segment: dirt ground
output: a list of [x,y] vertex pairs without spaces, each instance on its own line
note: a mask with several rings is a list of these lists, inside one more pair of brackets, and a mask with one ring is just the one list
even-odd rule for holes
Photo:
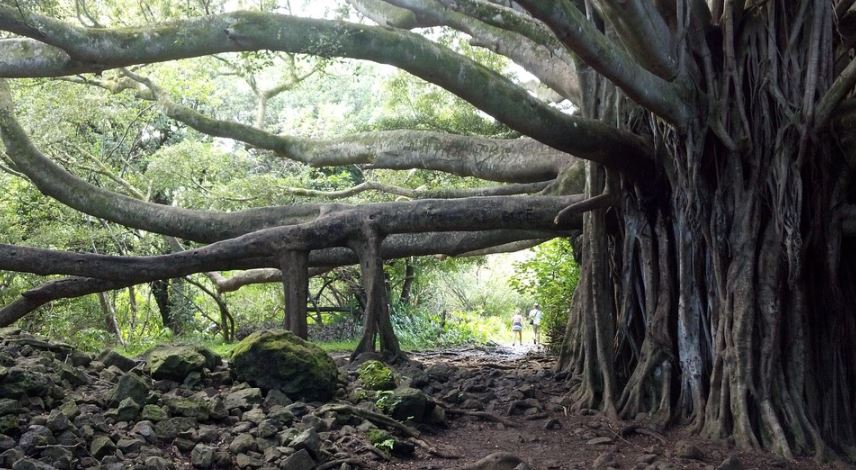
[[[452,459],[429,455],[420,451],[414,459],[378,462],[378,469],[418,469],[431,470],[463,468],[494,452],[510,452],[535,469],[723,469],[780,469],[856,468],[842,463],[820,464],[809,459],[789,461],[765,452],[736,451],[725,442],[711,442],[691,436],[686,429],[676,428],[661,434],[646,427],[636,432],[630,423],[613,423],[596,411],[571,412],[561,399],[567,390],[566,380],[557,380],[552,371],[555,360],[532,348],[498,348],[490,350],[465,350],[415,354],[410,357],[424,363],[429,369],[432,364],[443,363],[457,367],[457,383],[453,378],[432,390],[432,396],[453,396],[456,390],[465,396],[477,397],[486,412],[511,420],[515,427],[474,416],[450,415],[450,425],[447,429],[430,430],[423,435],[424,440],[444,452],[459,457]],[[518,402],[522,394],[543,404],[543,411],[510,415],[512,402]],[[481,408],[478,403],[463,402],[475,409]],[[504,467],[480,467],[484,470]]]

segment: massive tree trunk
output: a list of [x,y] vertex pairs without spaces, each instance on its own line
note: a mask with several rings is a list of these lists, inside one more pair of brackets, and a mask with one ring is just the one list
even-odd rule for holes
[[622,195],[610,211],[595,210],[584,216],[582,278],[574,299],[559,367],[574,377],[576,406],[593,407],[626,418],[646,418],[662,424],[687,423],[704,437],[733,439],[740,448],[765,447],[787,457],[811,452],[823,458],[835,454],[853,457],[856,387],[856,352],[851,346],[856,326],[846,306],[855,302],[853,270],[840,261],[852,256],[853,244],[841,242],[841,212],[853,188],[845,154],[827,128],[817,127],[819,100],[830,87],[837,72],[832,59],[832,7],[830,2],[767,2],[756,11],[733,12],[734,5],[727,1],[721,29],[721,50],[708,50],[706,42],[682,45],[697,61],[699,112],[678,129],[646,116],[601,77],[582,77],[583,112],[590,117],[624,122],[628,129],[650,134],[660,152],[657,184],[641,190],[626,178],[606,182],[593,176],[603,171],[590,163],[587,196],[620,190]]

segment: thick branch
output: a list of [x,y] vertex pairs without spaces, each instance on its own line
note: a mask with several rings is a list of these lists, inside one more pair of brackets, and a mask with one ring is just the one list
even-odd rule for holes
[[[437,254],[455,256],[496,245],[505,245],[514,241],[532,238],[548,238],[561,233],[550,231],[533,231],[497,230],[482,232],[410,234],[392,235],[386,238],[382,247],[383,259],[388,259]],[[19,299],[0,309],[0,326],[7,326],[30,312],[47,303],[58,299],[79,297],[84,295],[132,286],[139,282],[72,277],[49,282],[37,288],[24,292]],[[312,272],[327,271],[330,267],[354,264],[358,261],[353,251],[345,248],[334,248],[323,250],[314,250],[310,256],[310,265],[316,267]],[[247,262],[247,267],[270,266],[275,264],[277,260],[270,258],[260,258]],[[281,281],[280,269],[276,269],[276,283]],[[164,279],[169,278],[172,273],[161,273]]]
[[[0,28],[50,44],[63,50],[75,59],[89,63],[91,72],[131,65],[202,56],[218,53],[268,49],[278,51],[369,60],[396,66],[452,92],[514,129],[556,149],[621,170],[632,176],[645,178],[651,167],[651,149],[637,136],[593,120],[568,115],[547,105],[499,74],[465,57],[415,34],[379,27],[371,27],[339,21],[320,20],[250,12],[239,12],[192,19],[154,27],[114,29],[82,29],[33,13],[22,19],[17,9],[0,6]],[[55,70],[54,75],[64,75],[81,70]],[[28,60],[19,53],[19,63]],[[0,70],[0,76],[9,75],[8,71]]]
[[815,126],[820,129],[826,125],[838,106],[853,89],[856,84],[856,59],[853,59],[841,73],[824,95],[818,104],[815,117]]
[[[514,31],[500,28],[459,12],[436,0],[388,0],[388,2],[412,11],[421,17],[428,19],[439,25],[444,25],[472,36],[471,43],[475,46],[484,47],[508,58],[520,65],[563,97],[579,105],[581,94],[573,56],[563,47],[550,48]],[[352,0],[352,3],[360,3],[366,0]]]
[[690,115],[690,110],[683,96],[684,92],[674,83],[663,79],[644,68],[622,49],[614,44],[593,26],[579,10],[569,0],[560,0],[553,2],[545,2],[533,0],[521,0],[519,3],[549,26],[568,48],[578,54],[581,59],[621,88],[630,98],[678,127],[683,127]]

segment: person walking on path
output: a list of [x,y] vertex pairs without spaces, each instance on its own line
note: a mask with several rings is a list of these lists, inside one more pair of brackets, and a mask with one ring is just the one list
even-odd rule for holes
[[533,308],[528,315],[531,326],[532,324],[534,336],[533,340],[534,344],[539,345],[541,344],[540,335],[540,327],[542,316],[542,312],[540,308],[539,304],[536,303]]
[[513,340],[512,347],[516,344],[522,345],[523,317],[520,312],[516,312],[512,318],[512,330]]

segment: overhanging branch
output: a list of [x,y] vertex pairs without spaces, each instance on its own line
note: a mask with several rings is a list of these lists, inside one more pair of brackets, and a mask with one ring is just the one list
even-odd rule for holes
[[[22,17],[17,9],[0,6],[0,28],[55,46],[77,61],[88,64],[87,71],[94,72],[131,65],[166,61],[229,52],[268,50],[368,60],[393,65],[450,91],[512,128],[558,150],[600,163],[634,177],[645,178],[653,166],[651,148],[636,135],[593,120],[568,115],[547,105],[499,74],[465,57],[415,34],[387,28],[372,27],[339,21],[321,20],[251,12],[238,12],[180,21],[151,27],[115,29],[83,29],[35,14]],[[19,50],[16,55],[7,55],[6,67],[0,69],[0,76],[19,76],[31,58]],[[81,67],[54,69],[52,76],[82,72]],[[45,70],[32,70],[29,76],[44,75]],[[9,52],[0,41],[0,52]]]

